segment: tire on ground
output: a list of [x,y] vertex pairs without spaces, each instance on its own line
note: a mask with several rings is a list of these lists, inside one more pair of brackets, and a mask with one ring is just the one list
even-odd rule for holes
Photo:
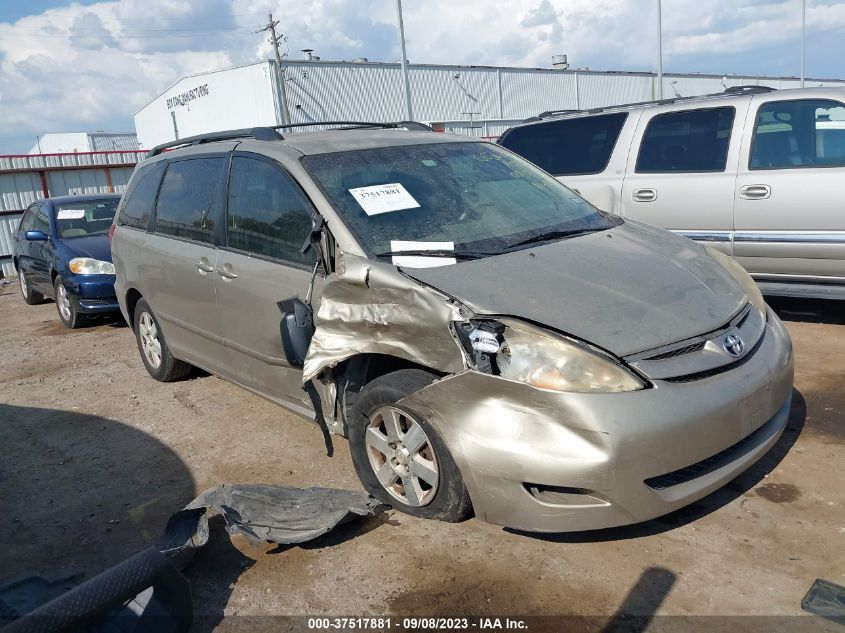
[[395,498],[380,484],[370,463],[365,437],[370,417],[380,407],[394,404],[435,381],[438,377],[420,369],[403,369],[382,376],[367,384],[359,393],[352,408],[348,432],[351,455],[357,473],[366,490],[380,501],[408,514],[451,522],[459,522],[471,516],[472,512],[470,497],[459,471],[445,443],[431,423],[422,416],[412,411],[407,411],[422,428],[428,437],[430,446],[434,453],[438,467],[438,485],[433,499],[425,505],[417,507],[408,505]]
[[[174,357],[168,346],[162,330],[159,323],[145,299],[139,299],[135,306],[133,326],[140,355],[145,367],[150,375],[155,379],[162,382],[168,382],[180,380],[188,375],[192,369],[191,365]],[[153,365],[145,353],[140,324],[142,318],[145,314],[149,316],[153,323],[156,331],[155,335],[160,345],[160,361],[157,367]]]

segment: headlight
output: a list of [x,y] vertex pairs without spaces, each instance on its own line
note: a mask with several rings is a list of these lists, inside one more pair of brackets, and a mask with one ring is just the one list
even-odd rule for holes
[[85,257],[75,258],[70,260],[69,265],[70,270],[74,273],[83,275],[100,274],[115,274],[114,266],[112,263]]
[[755,306],[765,315],[767,311],[766,303],[760,290],[756,283],[739,263],[729,256],[714,248],[710,247],[705,247],[708,254],[730,274],[740,286],[746,294],[750,303]]
[[[495,354],[494,361],[501,376],[506,379],[523,382],[541,389],[564,392],[603,393],[632,391],[645,388],[645,383],[636,376],[609,357],[525,323],[508,319],[499,320],[504,327],[502,334],[503,341]],[[481,336],[478,340],[470,333],[473,349],[482,346],[481,352],[492,352],[490,336]]]

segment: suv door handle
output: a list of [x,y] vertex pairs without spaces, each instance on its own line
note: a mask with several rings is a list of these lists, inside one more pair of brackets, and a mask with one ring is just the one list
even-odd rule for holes
[[216,269],[218,274],[222,277],[228,279],[234,279],[239,276],[233,272],[231,264],[227,263],[222,266]]
[[657,199],[657,190],[652,188],[634,189],[632,196],[634,201],[643,202],[648,202],[653,201]]
[[213,267],[204,256],[198,262],[197,260],[196,265],[199,270],[206,273],[214,271],[214,267]]
[[739,191],[739,195],[741,198],[750,200],[757,199],[766,199],[770,197],[771,193],[771,186],[763,184],[759,184],[757,185],[748,185],[740,187]]

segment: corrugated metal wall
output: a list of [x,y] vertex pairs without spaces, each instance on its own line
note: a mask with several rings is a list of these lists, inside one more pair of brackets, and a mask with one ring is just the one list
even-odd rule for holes
[[17,227],[23,210],[33,202],[45,197],[44,187],[46,183],[48,195],[54,196],[118,192],[124,192],[135,165],[146,153],[137,151],[15,156],[0,156],[0,270],[3,276],[14,275],[14,269],[11,260],[13,240],[12,236]]
[[136,134],[103,134],[95,133],[89,135],[89,143],[91,152],[116,151],[136,151],[140,148]]
[[[656,77],[652,74],[579,70],[562,71],[548,69],[413,65],[409,68],[414,119],[422,121],[453,122],[466,121],[471,111],[473,120],[520,120],[550,109],[584,109],[651,100],[658,96]],[[291,117],[294,122],[329,120],[401,120],[406,118],[403,83],[399,64],[315,61],[286,61],[284,65]],[[666,74],[663,83],[663,97],[702,95],[720,92],[727,86],[758,84],[779,88],[799,88],[799,80],[785,78]],[[845,81],[810,80],[805,83],[809,86],[845,86]],[[476,128],[464,124],[463,128],[473,133]]]

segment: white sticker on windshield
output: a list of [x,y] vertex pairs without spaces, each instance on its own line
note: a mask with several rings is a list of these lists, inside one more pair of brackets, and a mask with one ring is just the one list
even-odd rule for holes
[[400,183],[387,184],[348,189],[367,215],[372,215],[420,207],[420,205]]
[[[435,267],[456,264],[457,259],[448,257],[416,255],[392,255],[392,263],[397,266],[401,266],[417,268],[422,268]],[[454,242],[432,242],[410,241],[402,241],[392,240],[390,251],[454,251]]]
[[57,215],[57,219],[64,220],[81,219],[85,217],[85,209],[59,209]]

